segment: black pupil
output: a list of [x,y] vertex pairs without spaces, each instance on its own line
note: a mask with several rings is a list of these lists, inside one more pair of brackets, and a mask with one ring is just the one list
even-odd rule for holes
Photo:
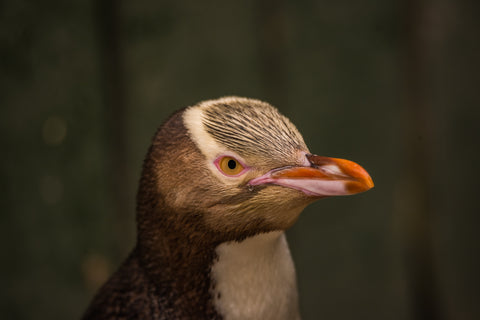
[[228,164],[229,169],[233,170],[234,169],[235,169],[237,165],[235,160],[229,160],[227,166]]

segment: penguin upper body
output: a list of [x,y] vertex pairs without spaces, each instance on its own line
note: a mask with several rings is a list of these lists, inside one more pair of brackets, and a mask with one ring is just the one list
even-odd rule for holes
[[312,155],[294,125],[269,104],[256,100],[234,97],[203,102],[176,112],[161,126],[155,135],[144,162],[137,198],[137,244],[128,258],[97,294],[83,319],[299,319],[296,283],[294,267],[283,231],[292,226],[305,206],[320,198],[327,196],[354,194],[374,187],[371,178],[363,168],[350,161]]

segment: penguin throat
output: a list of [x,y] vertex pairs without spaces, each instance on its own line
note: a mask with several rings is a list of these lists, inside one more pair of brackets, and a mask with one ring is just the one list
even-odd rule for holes
[[211,273],[213,285],[211,292],[216,310],[227,320],[244,319],[299,319],[297,291],[294,267],[284,233],[276,231],[251,237],[239,242],[229,242],[220,244],[216,249],[217,259],[212,266]]

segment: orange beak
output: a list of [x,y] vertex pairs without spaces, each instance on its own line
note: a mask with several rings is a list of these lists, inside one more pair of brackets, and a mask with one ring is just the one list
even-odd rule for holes
[[340,195],[350,195],[366,191],[370,189],[374,186],[372,179],[365,169],[352,161],[341,159],[324,157],[315,155],[307,154],[308,166],[291,166],[275,169],[260,177],[254,179],[249,182],[250,185],[274,184],[299,190],[310,196],[320,197]]

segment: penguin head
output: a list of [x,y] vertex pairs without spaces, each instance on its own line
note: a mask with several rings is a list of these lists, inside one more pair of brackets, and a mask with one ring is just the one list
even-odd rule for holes
[[144,164],[137,202],[138,219],[144,226],[146,221],[161,220],[162,228],[180,230],[182,225],[189,225],[191,229],[206,231],[219,242],[238,240],[260,233],[287,229],[293,225],[302,210],[309,204],[323,197],[358,193],[373,188],[372,179],[362,167],[348,160],[323,157],[311,154],[297,128],[273,106],[262,101],[236,97],[227,97],[216,100],[205,101],[177,112],[157,131]]

